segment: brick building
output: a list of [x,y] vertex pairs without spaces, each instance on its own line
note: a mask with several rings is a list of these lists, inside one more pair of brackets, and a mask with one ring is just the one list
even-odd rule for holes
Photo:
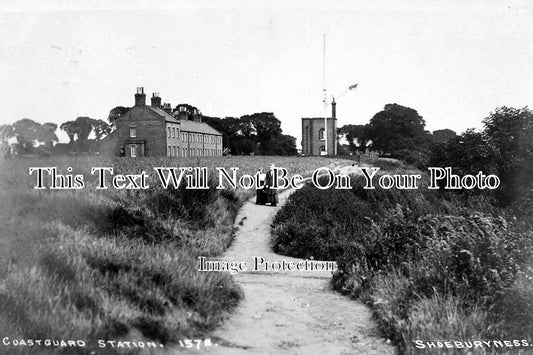
[[196,110],[192,112],[182,111],[172,112],[170,104],[161,105],[161,99],[158,93],[152,94],[151,105],[146,105],[146,96],[141,86],[135,95],[135,105],[116,121],[116,130],[109,137],[112,142],[114,155],[120,155],[128,157],[155,157],[159,156],[178,157],[205,156],[222,156],[222,134],[202,121],[200,112]]
[[[324,155],[326,151],[325,148],[325,121],[324,117],[317,117],[313,118],[302,118],[302,155]],[[337,155],[337,130],[336,107],[335,101],[331,102],[332,108],[332,117],[327,117],[327,144],[328,146],[327,151],[328,155]]]

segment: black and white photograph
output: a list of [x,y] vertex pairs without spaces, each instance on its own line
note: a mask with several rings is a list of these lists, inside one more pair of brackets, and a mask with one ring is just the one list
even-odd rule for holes
[[0,303],[0,355],[166,355],[189,354],[241,355],[476,354],[533,354],[533,107],[533,3],[526,0],[399,0],[395,1],[257,0],[94,0],[0,0]]

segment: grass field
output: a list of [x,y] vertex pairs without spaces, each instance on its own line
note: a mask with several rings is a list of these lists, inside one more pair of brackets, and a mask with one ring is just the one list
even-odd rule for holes
[[[174,167],[179,166],[208,167],[212,176],[215,167],[239,167],[241,173],[253,173],[260,167],[266,168],[270,162],[288,169],[291,174],[307,174],[319,167],[337,165],[343,161],[317,157],[239,157],[195,158],[186,160],[156,159],[117,159],[94,157],[66,157],[0,161],[0,192],[2,203],[0,211],[1,276],[0,295],[0,331],[12,339],[82,339],[90,343],[96,339],[146,339],[164,343],[174,342],[184,337],[202,337],[209,333],[242,298],[241,289],[227,273],[202,273],[197,271],[197,256],[219,256],[232,242],[235,216],[243,201],[254,194],[253,190],[215,190],[212,183],[208,190],[164,189],[152,180],[148,190],[96,190],[96,177],[91,177],[90,167],[112,166],[116,173],[133,174],[144,170],[155,177],[152,168],[156,166]],[[29,176],[28,168],[39,167],[57,167],[60,173],[67,174],[67,167],[72,167],[72,174],[84,174],[86,186],[79,190],[35,190],[36,175]]]

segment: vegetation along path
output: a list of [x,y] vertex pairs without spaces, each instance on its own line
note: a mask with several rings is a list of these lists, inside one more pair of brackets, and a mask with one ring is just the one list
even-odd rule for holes
[[237,309],[214,334],[213,340],[219,346],[204,348],[201,352],[219,354],[395,354],[395,348],[382,338],[367,306],[336,293],[330,287],[331,271],[295,271],[273,272],[251,271],[254,257],[260,257],[272,261],[302,261],[302,259],[291,258],[273,253],[270,246],[270,225],[274,215],[287,199],[291,191],[286,191],[280,194],[280,204],[276,207],[255,205],[254,200],[247,201],[238,214],[236,221],[238,228],[234,242],[222,258],[228,261],[247,261],[249,271],[237,273],[235,276],[244,289],[245,297]]

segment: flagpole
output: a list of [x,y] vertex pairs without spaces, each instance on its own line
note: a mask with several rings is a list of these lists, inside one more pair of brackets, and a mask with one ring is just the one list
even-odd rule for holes
[[326,78],[326,36],[327,35],[323,34],[323,92],[324,114],[324,125],[325,123],[324,131],[325,155],[329,154],[328,153],[328,143],[327,145],[328,140],[327,113],[327,101]]

